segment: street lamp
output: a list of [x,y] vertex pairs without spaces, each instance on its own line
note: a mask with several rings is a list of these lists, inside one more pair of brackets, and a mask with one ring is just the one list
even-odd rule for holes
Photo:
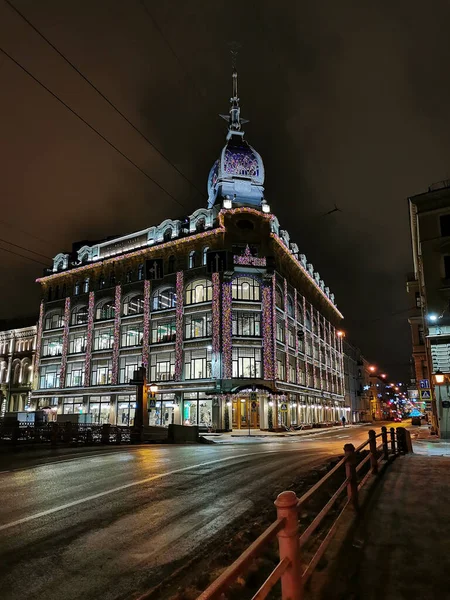
[[444,383],[444,374],[439,370],[438,369],[435,373],[435,380],[437,384],[440,384]]
[[373,372],[371,373],[375,372],[376,368],[376,367],[372,365],[370,366],[369,367],[369,371]]
[[149,389],[151,394],[151,397],[154,398],[158,390],[158,386],[157,385],[152,383],[152,384],[149,385]]

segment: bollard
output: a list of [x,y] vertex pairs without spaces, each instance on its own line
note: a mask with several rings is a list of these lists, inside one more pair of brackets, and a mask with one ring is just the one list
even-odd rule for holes
[[391,451],[394,456],[396,454],[395,439],[395,429],[396,428],[392,427],[390,429],[390,433]]
[[[407,440],[407,430],[403,427],[398,427],[397,430],[397,434],[398,452],[404,454],[408,453],[409,450]],[[411,452],[412,450],[412,445],[411,447]]]
[[347,493],[349,500],[352,504],[355,511],[359,510],[358,493],[358,489],[356,469],[356,459],[355,448],[353,444],[349,443],[344,446],[345,457],[346,456],[345,466],[347,482]]
[[110,432],[110,428],[111,428],[110,424],[104,424],[102,425],[101,442],[103,444],[109,444]]
[[299,544],[297,498],[296,494],[292,491],[286,491],[279,494],[274,504],[277,509],[277,517],[286,519],[283,529],[277,535],[278,540],[280,561],[285,558],[289,559],[290,564],[281,577],[282,600],[301,600],[303,596],[303,588],[301,576],[300,546]]
[[383,450],[384,460],[388,461],[389,457],[388,440],[387,433],[387,429],[384,425],[381,429],[382,431],[382,440]]
[[369,434],[370,461],[372,474],[376,475],[378,472],[377,450],[376,447],[376,432],[373,430],[369,430],[368,434]]
[[406,429],[405,430],[405,440],[406,452],[409,453],[413,453],[413,449],[410,431]]

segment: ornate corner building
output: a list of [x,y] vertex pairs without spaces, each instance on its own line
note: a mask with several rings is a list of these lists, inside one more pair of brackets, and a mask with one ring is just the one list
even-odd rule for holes
[[264,197],[264,166],[260,155],[245,141],[237,91],[237,75],[234,71],[227,140],[218,160],[214,164],[208,177],[208,205],[182,220],[170,220],[123,237],[77,248],[70,254],[57,254],[52,267],[39,281],[42,288],[35,367],[38,383],[33,399],[35,407],[52,406],[57,414],[90,413],[94,422],[131,425],[134,418],[135,388],[129,384],[135,370],[143,364],[147,370],[147,381],[158,384],[158,393],[148,412],[149,425],[188,424],[220,428],[267,427],[338,421],[344,413],[343,345],[338,330],[342,318],[332,293],[278,221]]

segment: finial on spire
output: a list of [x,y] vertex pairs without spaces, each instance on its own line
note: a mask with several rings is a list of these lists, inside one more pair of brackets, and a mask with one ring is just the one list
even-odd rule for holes
[[238,75],[236,66],[238,51],[241,46],[238,42],[230,42],[230,51],[232,59],[232,96],[230,100],[231,106],[230,105],[229,115],[219,115],[229,123],[229,136],[234,132],[240,132],[241,128],[241,125],[249,121],[245,119],[241,119],[240,114],[240,109],[238,93]]

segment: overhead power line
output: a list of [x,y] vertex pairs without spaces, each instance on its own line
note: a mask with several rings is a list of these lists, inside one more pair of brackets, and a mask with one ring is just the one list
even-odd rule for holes
[[0,246],[0,251],[3,251],[31,261],[44,266],[48,268],[48,263],[43,263],[43,262],[27,256],[22,255],[11,250],[4,248]]
[[45,240],[28,231],[24,230],[13,224],[2,220],[0,220],[0,223],[7,226],[15,228],[18,231],[28,236],[32,237],[41,242],[44,243],[49,246],[53,246],[52,245],[48,240]]
[[113,102],[86,76],[44,35],[10,0],[3,0],[45,41],[45,42],[94,90],[101,98],[107,102],[110,107],[126,121],[128,125],[132,127],[162,158],[186,181],[202,196],[205,196],[189,178],[181,172],[175,164],[139,129]]
[[52,258],[24,247],[8,241],[0,238],[0,242],[2,242],[10,245],[23,250],[30,253],[40,256],[49,260],[53,260]]
[[131,159],[86,120],[80,115],[43,83],[7,52],[2,48],[0,46],[0,51],[39,85],[49,93],[54,98],[82,122],[128,162],[132,165],[155,185],[179,205],[184,208],[183,204],[178,200],[166,189],[142,169]]

